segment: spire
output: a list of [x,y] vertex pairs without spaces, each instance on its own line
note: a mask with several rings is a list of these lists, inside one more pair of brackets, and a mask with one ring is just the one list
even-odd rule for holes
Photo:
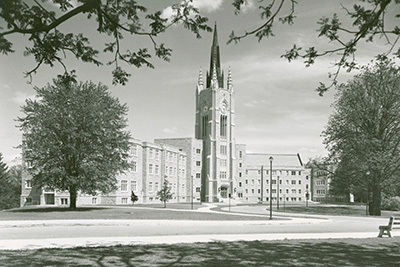
[[215,22],[213,39],[211,49],[210,65],[210,69],[207,76],[207,87],[210,87],[213,73],[213,69],[215,66],[216,70],[216,73],[219,87],[223,89],[223,75],[221,71],[220,61],[220,57],[218,41],[217,30],[217,23]]
[[231,73],[231,67],[229,66],[228,74],[227,83],[227,88],[230,89],[232,88],[233,84]]
[[199,85],[203,86],[204,82],[203,84],[202,68],[200,66],[199,76],[198,81],[198,85]]

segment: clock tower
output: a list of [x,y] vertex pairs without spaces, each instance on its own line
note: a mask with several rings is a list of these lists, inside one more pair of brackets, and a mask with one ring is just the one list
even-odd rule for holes
[[206,75],[206,80],[204,84],[202,69],[200,69],[198,81],[196,88],[196,115],[195,138],[203,140],[201,195],[202,201],[209,202],[218,202],[229,197],[229,195],[235,193],[234,182],[236,180],[235,173],[235,148],[234,129],[235,125],[234,120],[234,93],[230,67],[227,76],[226,87],[224,87],[224,73],[221,69],[219,48],[217,34],[217,28],[215,23],[213,39],[211,49],[210,68]]

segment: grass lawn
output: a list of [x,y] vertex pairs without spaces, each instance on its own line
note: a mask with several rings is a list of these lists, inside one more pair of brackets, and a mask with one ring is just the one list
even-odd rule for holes
[[147,245],[104,247],[91,248],[87,247],[65,249],[48,249],[13,251],[0,251],[0,263],[4,266],[308,266],[400,266],[400,237],[392,238],[344,239],[304,240],[233,242],[225,242],[203,243],[168,245]]
[[[285,207],[285,209],[281,206],[279,211],[309,214],[328,215],[333,215],[356,216],[366,216],[366,210],[365,206],[359,205],[336,205],[318,204],[314,204],[307,207],[303,206],[305,205],[299,206],[293,206]],[[384,217],[396,216],[400,216],[400,211],[391,211],[381,210],[381,216]],[[274,206],[273,210],[276,210],[276,206]]]
[[[167,205],[167,208],[173,208],[178,210],[173,210],[163,209],[161,204],[155,205],[128,206],[93,207],[78,207],[77,210],[72,211],[65,207],[29,207],[17,209],[0,211],[0,220],[67,220],[114,219],[140,220],[142,219],[153,220],[166,220],[170,219],[181,220],[265,220],[265,217],[232,215],[228,214],[195,212],[189,211],[190,205],[175,204],[175,205]],[[200,208],[199,203],[196,208]]]

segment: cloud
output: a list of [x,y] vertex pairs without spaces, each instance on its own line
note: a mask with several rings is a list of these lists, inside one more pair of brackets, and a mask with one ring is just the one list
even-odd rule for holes
[[252,0],[248,0],[246,1],[241,5],[241,9],[240,9],[242,13],[245,13],[249,11],[254,9],[255,8],[254,1]]
[[[196,8],[197,8],[202,12],[207,13],[211,13],[216,11],[221,8],[222,5],[224,0],[193,0],[192,4],[191,5]],[[173,10],[171,6],[167,6],[163,11],[161,17],[163,18],[167,18],[170,20],[177,13],[173,11]],[[183,3],[183,2],[184,1],[180,2]]]
[[174,134],[178,132],[178,128],[174,126],[168,128],[164,128],[163,131],[162,129],[163,133],[171,134]]
[[21,105],[25,104],[25,100],[29,98],[32,99],[36,96],[24,92],[18,91],[16,91],[11,99],[11,101],[19,105]]

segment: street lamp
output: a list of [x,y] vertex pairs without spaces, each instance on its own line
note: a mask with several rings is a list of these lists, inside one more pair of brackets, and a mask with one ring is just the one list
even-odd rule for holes
[[273,157],[271,156],[269,157],[270,165],[270,215],[269,219],[272,220],[272,167]]
[[366,204],[366,216],[370,215],[369,214],[369,196],[370,192],[368,191],[370,191],[369,184],[369,179],[370,171],[367,171],[366,173],[367,177],[366,182],[367,180],[367,189]]
[[264,170],[263,169],[263,164],[261,167],[261,205],[263,202],[263,178],[264,180],[263,175]]
[[276,179],[277,185],[277,210],[279,210],[279,176],[277,176],[277,181]]

